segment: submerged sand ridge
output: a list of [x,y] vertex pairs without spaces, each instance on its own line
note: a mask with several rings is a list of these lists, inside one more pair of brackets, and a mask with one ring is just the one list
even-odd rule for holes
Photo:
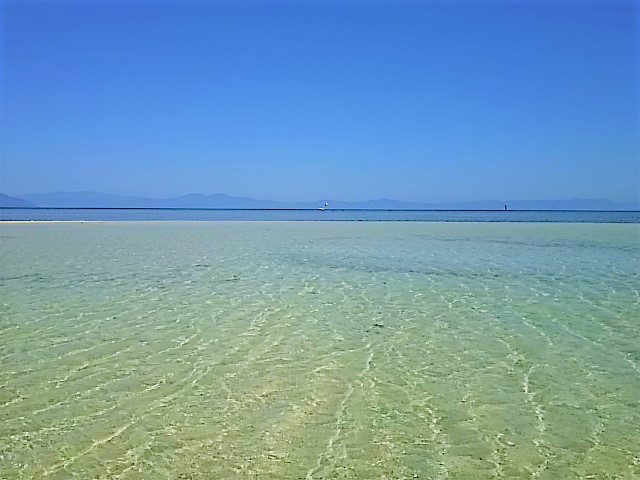
[[7,478],[220,478],[588,478],[635,478],[640,476],[638,407],[640,396],[638,307],[639,225],[578,224],[286,223],[119,223],[0,225],[2,268],[0,275],[0,436],[3,440],[0,469]]

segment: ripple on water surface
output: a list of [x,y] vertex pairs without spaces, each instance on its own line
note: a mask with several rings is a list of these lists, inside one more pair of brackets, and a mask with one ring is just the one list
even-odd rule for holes
[[0,225],[2,269],[0,276],[0,470],[5,478],[387,478],[640,478],[640,341],[638,323],[640,254],[638,225],[380,223],[106,223],[102,224]]

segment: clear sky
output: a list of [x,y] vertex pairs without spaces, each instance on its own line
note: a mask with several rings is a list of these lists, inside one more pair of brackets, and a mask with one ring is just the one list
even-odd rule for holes
[[604,198],[620,201],[638,200],[640,177],[640,42],[638,1],[406,1],[267,1],[259,2],[131,1],[6,1],[1,2],[1,128],[0,191],[11,194],[87,190],[163,197],[190,193],[223,193],[275,200],[358,199],[384,198],[429,202],[495,199],[547,199]]

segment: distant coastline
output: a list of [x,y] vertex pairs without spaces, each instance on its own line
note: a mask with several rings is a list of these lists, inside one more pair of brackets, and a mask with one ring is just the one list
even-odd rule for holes
[[172,198],[158,199],[143,197],[108,194],[100,192],[55,192],[51,193],[17,195],[11,196],[0,193],[0,207],[19,208],[127,209],[207,209],[258,210],[315,210],[326,202],[330,210],[373,210],[406,211],[502,211],[507,204],[508,210],[529,211],[640,211],[640,202],[616,202],[604,199],[540,200],[491,200],[460,202],[427,203],[382,199],[354,202],[326,199],[309,202],[287,202],[238,197],[221,194],[206,195],[192,194]]

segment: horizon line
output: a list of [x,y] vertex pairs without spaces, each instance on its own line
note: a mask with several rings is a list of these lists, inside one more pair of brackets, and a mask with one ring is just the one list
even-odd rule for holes
[[508,212],[568,212],[631,213],[640,213],[640,209],[636,210],[608,210],[586,209],[473,209],[404,209],[382,208],[327,208],[323,209],[315,208],[235,208],[231,207],[223,208],[201,207],[46,207],[30,206],[26,207],[4,206],[0,206],[0,209],[27,210],[156,210],[205,211],[366,211],[379,212],[383,211],[396,212]]

